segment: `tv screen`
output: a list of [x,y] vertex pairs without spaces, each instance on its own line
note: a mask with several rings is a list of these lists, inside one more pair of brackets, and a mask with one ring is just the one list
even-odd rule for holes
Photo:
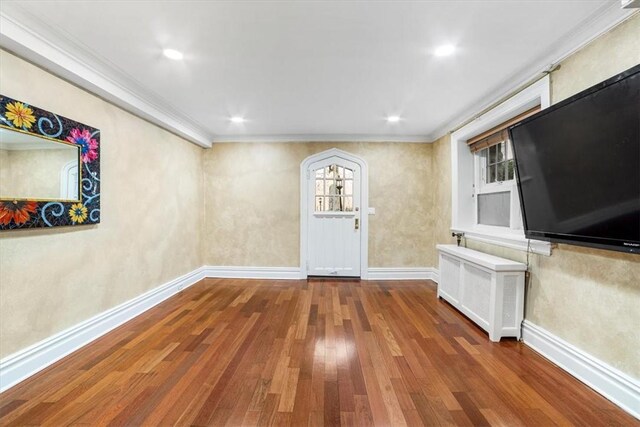
[[640,65],[633,68],[534,115],[513,126],[509,130],[513,146],[525,234],[528,238],[576,244],[636,253],[640,253]]

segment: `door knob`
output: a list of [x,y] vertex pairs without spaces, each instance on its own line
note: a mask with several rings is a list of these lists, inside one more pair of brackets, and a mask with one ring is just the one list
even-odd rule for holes
[[355,229],[358,230],[359,228],[359,218],[355,218]]

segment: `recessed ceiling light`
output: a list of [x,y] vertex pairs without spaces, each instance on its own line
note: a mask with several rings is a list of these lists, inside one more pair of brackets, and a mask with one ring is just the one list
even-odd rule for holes
[[230,118],[231,122],[239,124],[245,122],[245,119],[243,117],[239,116],[234,116]]
[[450,44],[446,44],[446,45],[439,46],[439,47],[435,49],[434,54],[439,57],[448,56],[454,53],[456,49],[455,45]]
[[396,123],[400,121],[401,120],[399,116],[388,116],[386,120],[390,123]]
[[174,60],[182,60],[184,55],[180,52],[174,49],[164,49],[163,51],[163,55],[168,58]]

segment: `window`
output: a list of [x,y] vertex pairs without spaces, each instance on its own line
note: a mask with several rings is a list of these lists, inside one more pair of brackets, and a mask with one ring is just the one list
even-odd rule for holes
[[534,252],[550,255],[550,244],[546,242],[527,240],[523,231],[521,210],[516,181],[516,171],[511,142],[508,137],[508,128],[541,108],[545,108],[550,105],[549,80],[548,75],[455,131],[451,135],[452,185],[452,210],[451,229],[456,232],[463,232],[466,238],[525,251],[530,247]]
[[522,228],[519,207],[517,197],[517,189],[515,179],[515,167],[512,146],[506,131],[502,131],[496,136],[492,134],[493,144],[474,152],[477,178],[475,189],[477,217],[477,224],[518,229]]
[[354,174],[352,169],[351,169],[334,164],[315,171],[315,212],[353,212],[353,196]]
[[493,146],[481,150],[479,153],[481,157],[482,179],[483,184],[487,185],[492,183],[508,181],[515,179],[514,174],[514,162],[511,142],[507,139]]

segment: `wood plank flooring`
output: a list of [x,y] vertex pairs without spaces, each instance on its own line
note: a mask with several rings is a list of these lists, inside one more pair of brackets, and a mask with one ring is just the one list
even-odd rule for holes
[[575,425],[583,426],[640,425],[633,418],[514,339],[497,344],[445,302],[437,300],[433,282],[361,282],[357,280],[282,281],[207,279],[197,284],[8,391],[0,395],[0,425],[111,425],[115,426],[194,425],[236,426],[279,425],[285,426],[358,425],[362,426],[447,425],[477,426],[496,425],[520,426]]

